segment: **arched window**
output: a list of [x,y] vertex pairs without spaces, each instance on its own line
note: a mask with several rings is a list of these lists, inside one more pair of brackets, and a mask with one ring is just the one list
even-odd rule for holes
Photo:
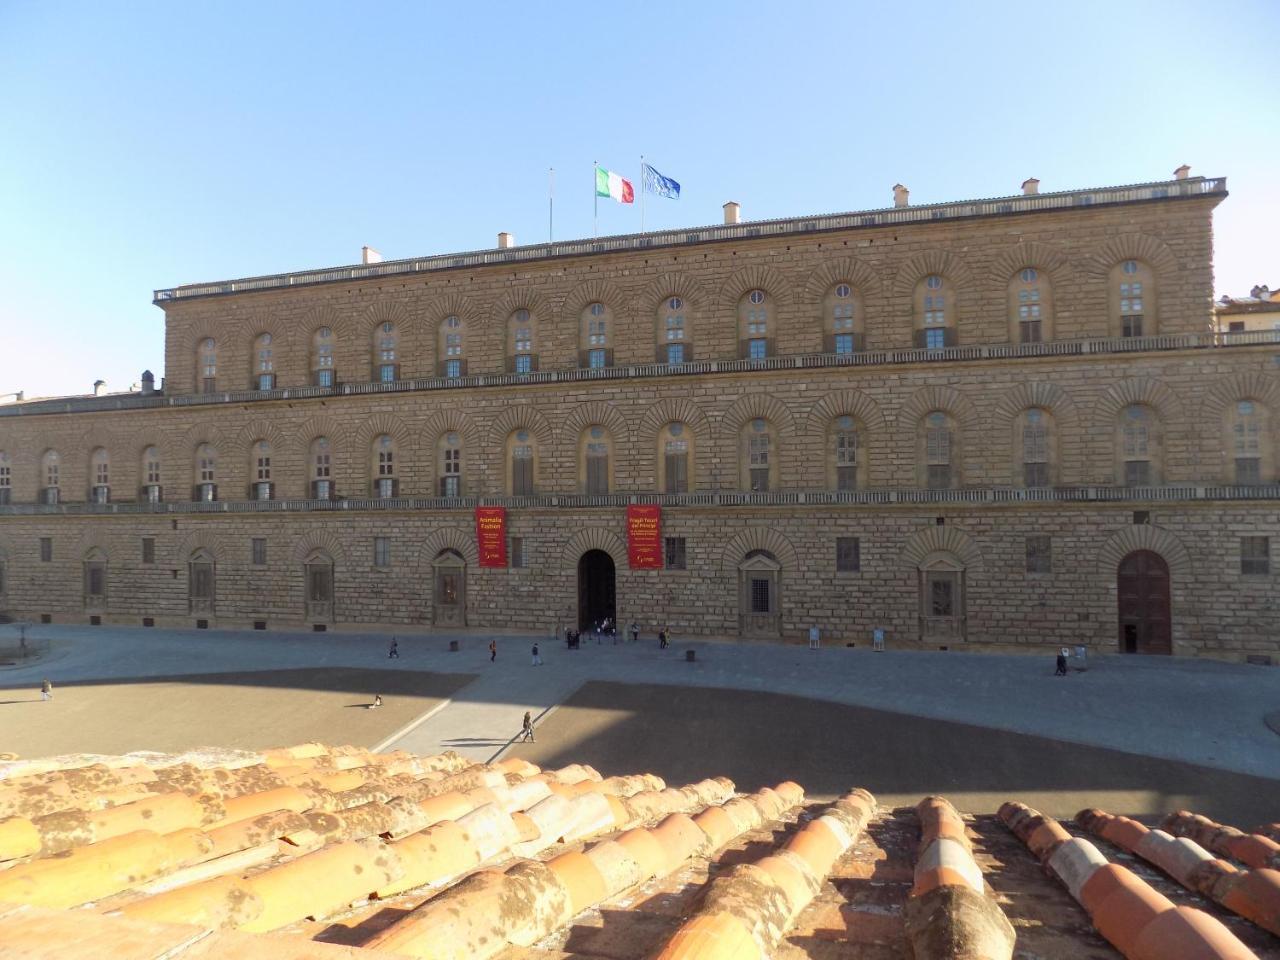
[[915,331],[915,347],[935,350],[957,344],[955,317],[955,292],[943,276],[935,274],[923,278],[916,286],[914,301]]
[[398,496],[398,484],[396,446],[394,440],[390,435],[383,434],[374,439],[372,455],[373,495],[381,500]]
[[336,382],[336,371],[334,361],[334,345],[332,328],[323,326],[315,331],[312,338],[312,381],[316,386],[325,387],[333,387]]
[[256,337],[253,346],[253,381],[250,389],[261,390],[270,390],[275,388],[275,372],[273,352],[273,336],[269,333],[263,333]]
[[1123,484],[1127,486],[1147,486],[1160,483],[1158,466],[1159,424],[1154,412],[1146,405],[1136,404],[1125,408],[1121,413],[1117,434]]
[[1265,407],[1251,399],[1244,399],[1233,404],[1228,412],[1229,447],[1232,460],[1229,481],[1240,485],[1254,485],[1266,482],[1273,472],[1268,412]]
[[592,302],[583,311],[580,323],[580,367],[598,369],[613,366],[612,316],[604,303]]
[[754,289],[743,296],[739,304],[739,357],[746,359],[763,359],[775,353],[773,346],[772,305],[770,298],[764,290]]
[[310,478],[310,495],[313,500],[331,500],[336,496],[332,474],[332,450],[330,440],[322,435],[312,441],[309,448]]
[[439,495],[443,497],[458,497],[463,495],[463,445],[461,435],[455,431],[449,431],[441,436],[438,442],[438,485]]
[[399,338],[395,323],[389,321],[381,324],[375,329],[374,360],[375,381],[386,383],[394,382],[399,379]]
[[193,614],[211,614],[215,611],[216,589],[216,567],[213,555],[205,549],[198,549],[190,555],[188,562],[188,594],[189,612]]
[[142,481],[140,492],[141,499],[145,502],[158,503],[163,500],[163,489],[161,471],[161,457],[159,449],[154,446],[148,446],[143,450],[140,467],[140,474]]
[[824,324],[824,350],[839,355],[850,354],[865,349],[865,340],[860,296],[853,286],[846,282],[840,282],[828,289],[823,302]]
[[60,457],[56,450],[48,450],[43,454],[41,464],[41,485],[42,489],[41,502],[50,505],[60,503]]
[[777,433],[772,423],[764,418],[753,418],[745,424],[742,434],[742,445],[741,456],[743,489],[753,492],[766,492],[777,489],[778,483]]
[[674,421],[664,425],[658,436],[659,489],[664,493],[673,494],[687,493],[692,489],[693,469],[693,432],[685,423]]
[[929,489],[949,489],[956,485],[958,477],[953,465],[955,461],[955,434],[951,418],[943,411],[933,411],[924,418],[922,432],[922,447],[924,471],[924,485]]
[[1028,488],[1046,487],[1053,485],[1052,424],[1049,413],[1039,408],[1030,408],[1023,412],[1017,422],[1015,438],[1016,456],[1021,465],[1021,485]]
[[608,430],[600,424],[594,424],[584,430],[579,442],[579,459],[580,463],[579,482],[584,493],[591,495],[602,495],[610,493],[612,485],[611,465],[611,437]]
[[105,552],[96,547],[86,551],[83,560],[84,603],[87,610],[103,610],[107,604],[107,574],[108,558]]
[[508,359],[508,372],[521,373],[530,373],[538,370],[538,356],[536,350],[536,322],[528,309],[518,309],[508,319],[507,347]]
[[1015,343],[1037,343],[1052,339],[1052,305],[1048,279],[1039,268],[1028,266],[1018,271],[1010,280],[1008,290],[1010,318],[1010,340]]
[[200,385],[201,393],[216,393],[217,361],[216,341],[212,338],[204,338],[199,345],[197,355],[197,381]]
[[518,429],[509,435],[506,447],[507,473],[507,493],[513,496],[534,496],[536,491],[537,457],[536,444],[531,434],[526,429]]
[[90,502],[104,504],[110,502],[110,458],[108,452],[105,448],[99,447],[94,450],[90,459],[90,467],[91,485],[89,495]]
[[206,443],[197,447],[195,469],[196,481],[193,499],[199,501],[211,502],[217,499],[216,467],[217,461],[217,455],[214,447]]
[[439,375],[451,378],[466,376],[467,368],[466,339],[466,328],[464,323],[457,315],[450,315],[442,321],[439,332],[438,355],[441,358],[439,362]]
[[1137,260],[1127,260],[1118,264],[1112,269],[1110,277],[1110,298],[1112,321],[1112,335],[1126,338],[1156,335],[1158,331],[1155,309],[1156,300],[1153,272],[1147,264]]
[[656,335],[656,362],[674,365],[691,362],[694,358],[693,349],[693,333],[689,306],[682,297],[673,295],[663,299],[657,311]]
[[828,488],[843,491],[853,491],[865,484],[865,458],[860,450],[858,425],[853,416],[844,415],[834,418],[829,427]]
[[271,465],[272,449],[270,443],[264,439],[254,444],[251,455],[251,473],[252,481],[249,493],[250,499],[259,500],[273,500],[274,486],[272,479],[272,469]]
[[0,505],[9,505],[12,501],[12,465],[9,455],[4,451],[0,449]]

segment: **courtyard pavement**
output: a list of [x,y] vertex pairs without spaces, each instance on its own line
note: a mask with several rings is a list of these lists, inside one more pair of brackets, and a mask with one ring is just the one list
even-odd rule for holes
[[[306,633],[174,630],[54,625],[30,627],[30,634],[51,640],[50,654],[38,663],[1,669],[0,753],[10,733],[35,720],[38,703],[13,694],[36,689],[45,675],[58,686],[78,681],[117,682],[195,674],[333,668],[427,672],[476,676],[448,694],[424,690],[423,711],[375,744],[382,749],[402,748],[427,754],[450,748],[482,761],[504,752],[528,709],[541,723],[589,680],[782,694],[1048,738],[1280,779],[1280,738],[1265,725],[1264,716],[1280,707],[1280,670],[1204,660],[1094,656],[1087,671],[1055,678],[1052,658],[1012,655],[825,648],[678,640],[664,652],[650,636],[636,645],[584,642],[581,650],[568,651],[562,642],[541,641],[542,667],[530,665],[531,636],[498,636],[498,661],[489,663],[489,636],[398,633],[401,659],[387,659],[388,634]],[[208,741],[219,743],[218,717],[208,717]],[[460,652],[448,652],[449,640],[458,639]],[[684,659],[689,648],[697,652],[694,663]],[[80,721],[111,723],[108,716]]]

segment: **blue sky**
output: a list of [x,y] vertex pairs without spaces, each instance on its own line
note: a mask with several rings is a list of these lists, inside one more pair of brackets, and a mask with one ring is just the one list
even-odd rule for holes
[[[649,199],[648,228],[718,222],[723,201],[737,199],[750,219],[886,206],[899,180],[919,203],[1011,194],[1030,175],[1047,191],[1165,179],[1184,161],[1197,174],[1228,177],[1232,195],[1217,211],[1217,293],[1245,294],[1254,282],[1280,286],[1280,74],[1275,55],[1280,2],[1152,3],[648,3],[641,4],[65,3],[0,1],[0,394],[21,388],[30,396],[88,392],[95,378],[125,390],[146,367],[163,374],[163,313],[149,302],[155,287],[355,262],[364,243],[393,258],[493,246],[499,229],[533,243],[547,238],[547,170],[556,168],[556,238],[588,236],[592,229],[592,161],[636,179],[641,154],[685,186],[680,201]],[[600,203],[601,233],[639,230],[639,210]]]

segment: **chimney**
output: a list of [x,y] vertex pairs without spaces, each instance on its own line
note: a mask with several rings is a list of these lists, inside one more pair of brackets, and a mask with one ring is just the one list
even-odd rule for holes
[[509,249],[515,247],[515,240],[514,235],[508,232],[500,232],[498,235],[498,249]]
[[908,206],[909,200],[909,189],[903,185],[899,183],[894,185],[893,189],[894,195],[894,206],[900,208]]
[[93,396],[100,396],[104,393],[106,382],[100,379],[94,381],[93,388]]
[[730,201],[723,204],[724,220],[724,224],[738,224],[740,221],[740,205],[738,202]]
[[1176,180],[1183,180],[1187,179],[1191,168],[1189,165],[1183,164],[1176,169],[1173,175]]
[[141,393],[144,395],[150,395],[155,392],[154,375],[150,370],[144,370],[141,376]]
[[367,245],[362,247],[362,264],[375,264],[383,261],[383,257],[380,252],[373,248]]
[[1024,195],[1037,195],[1040,181],[1033,177],[1022,182],[1022,190]]

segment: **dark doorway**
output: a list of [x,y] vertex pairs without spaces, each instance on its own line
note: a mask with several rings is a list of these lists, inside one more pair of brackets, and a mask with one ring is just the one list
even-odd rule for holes
[[616,622],[615,565],[611,556],[603,550],[590,550],[583,554],[578,563],[578,629],[585,631],[592,629],[596,623],[607,617]]
[[1128,653],[1168,655],[1172,653],[1169,568],[1159,554],[1149,551],[1137,551],[1125,557],[1119,564],[1117,582],[1118,592],[1119,640],[1121,652]]

